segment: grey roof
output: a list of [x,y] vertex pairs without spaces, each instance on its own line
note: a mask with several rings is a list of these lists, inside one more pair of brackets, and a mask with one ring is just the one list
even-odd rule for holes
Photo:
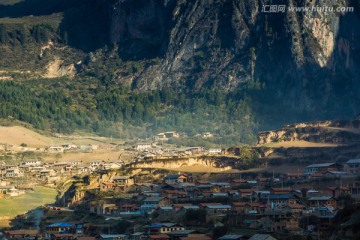
[[262,190],[260,191],[254,191],[255,193],[260,194],[270,194],[270,191],[266,190]]
[[275,240],[277,239],[273,237],[269,234],[256,234],[252,236],[249,240]]
[[168,223],[155,223],[153,224],[148,226],[148,228],[155,228],[166,227],[170,228],[168,227],[178,226],[182,227],[180,224],[176,223],[166,222]]
[[198,185],[198,188],[209,188],[213,187],[213,185],[207,184],[201,184],[203,185]]
[[351,159],[346,162],[348,164],[360,164],[360,159]]
[[168,232],[167,235],[186,235],[196,232],[196,230],[180,230],[176,231]]
[[345,175],[348,173],[345,171],[330,171],[326,172],[329,173],[337,175]]
[[210,185],[223,186],[228,186],[231,184],[227,182],[210,182]]
[[307,166],[307,168],[312,167],[326,167],[337,164],[335,163],[320,163],[318,164],[312,164]]
[[248,182],[246,183],[252,184],[256,184],[258,182],[255,180],[249,180],[245,182]]
[[[306,192],[311,193],[318,193],[319,191],[314,189],[310,189]],[[299,190],[300,192],[302,191],[300,190]]]
[[174,208],[171,206],[161,206],[160,209],[165,210],[171,210]]
[[165,176],[165,179],[177,179],[180,178],[178,177],[182,175],[177,174],[171,174],[173,175],[169,175]]
[[225,235],[219,238],[217,239],[220,240],[236,240],[241,238],[245,235]]
[[164,199],[164,197],[149,197],[145,199],[144,202],[146,201],[147,202],[160,201]]
[[186,182],[185,183],[181,183],[177,184],[183,187],[193,187],[197,186],[193,183],[190,183]]
[[116,176],[112,178],[115,180],[125,180],[130,178],[130,176]]
[[176,223],[159,223],[162,225],[166,227],[180,226],[182,226],[180,224]]
[[205,207],[208,207],[206,208],[213,209],[231,209],[231,206],[229,205],[209,205]]
[[102,234],[99,236],[103,239],[111,238],[111,239],[113,238],[126,237],[126,235],[122,234]]
[[199,206],[184,206],[181,208],[187,209],[185,210],[190,209],[199,209]]
[[216,196],[228,196],[228,193],[211,193],[211,195]]
[[294,194],[289,193],[287,194],[271,194],[267,195],[267,198],[272,199],[288,199],[294,196],[292,195]]
[[[141,236],[145,234],[144,232],[138,232],[131,234],[131,236]],[[125,234],[125,236],[126,236],[126,235]]]
[[314,201],[319,200],[321,201],[322,200],[328,200],[332,198],[331,196],[314,196],[316,197],[312,197],[307,200],[313,201],[312,200]]

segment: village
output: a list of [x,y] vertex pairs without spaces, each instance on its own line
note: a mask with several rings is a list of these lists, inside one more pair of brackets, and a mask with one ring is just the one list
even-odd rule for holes
[[[36,229],[32,226],[27,228],[3,230],[3,236],[7,239],[69,239],[89,240],[96,239],[119,240],[142,239],[184,240],[213,240],[248,239],[252,240],[295,239],[327,239],[328,235],[337,223],[336,219],[338,214],[345,209],[358,206],[360,195],[360,159],[349,159],[345,162],[314,163],[286,173],[259,171],[224,171],[209,173],[196,173],[154,169],[140,169],[129,171],[130,165],[139,162],[148,162],[158,158],[165,162],[179,156],[222,156],[230,153],[224,149],[218,148],[205,149],[201,147],[179,148],[166,148],[149,143],[140,142],[125,151],[133,153],[131,160],[123,160],[120,154],[118,159],[86,161],[78,160],[68,161],[46,162],[36,159],[22,161],[11,165],[1,162],[0,171],[0,198],[15,198],[28,192],[38,185],[56,188],[66,180],[72,179],[70,188],[60,196],[55,204],[43,206],[44,215],[41,220],[42,224]],[[48,148],[49,151],[61,152],[84,148],[71,144]],[[156,135],[159,141],[176,136],[173,132]],[[90,144],[86,150],[95,151],[98,147]],[[347,232],[345,227],[344,234],[352,235],[351,231]]]

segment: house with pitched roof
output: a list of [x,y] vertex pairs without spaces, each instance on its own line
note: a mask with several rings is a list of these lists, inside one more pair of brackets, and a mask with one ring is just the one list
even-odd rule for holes
[[173,174],[165,176],[164,181],[164,182],[169,184],[180,183],[187,182],[187,176],[182,174]]
[[170,237],[170,239],[179,240],[211,240],[212,238],[207,236],[203,233],[199,231],[195,230],[180,230],[176,231],[170,232],[168,234]]
[[333,196],[331,197],[336,198],[342,195],[349,195],[350,193],[350,189],[346,187],[340,187],[336,186],[338,187],[327,187],[324,192],[324,194],[328,195],[329,196]]
[[98,238],[98,239],[103,240],[128,240],[128,236],[124,234],[100,234]]
[[53,234],[68,234],[74,231],[74,227],[71,223],[65,222],[56,222],[45,226],[45,237],[49,239],[51,239]]
[[225,235],[217,239],[220,240],[244,240],[247,239],[245,240],[249,239],[245,236],[243,235],[227,234],[229,235]]
[[175,223],[157,223],[147,226],[148,232],[149,235],[166,234],[176,231],[185,230],[185,227],[179,224]]
[[318,164],[313,164],[306,166],[305,171],[304,169],[304,174],[308,176],[313,174],[316,173],[324,173],[328,171],[342,171],[343,169],[343,165],[338,163],[320,163]]
[[257,234],[253,235],[250,239],[249,237],[249,240],[277,240],[277,239],[273,237],[269,234]]
[[334,210],[336,207],[336,200],[331,196],[318,196],[316,197],[312,197],[308,199],[308,202],[309,206],[315,208],[327,206],[328,207],[332,207]]
[[350,174],[359,174],[360,172],[360,159],[351,159],[347,161],[344,167],[344,170]]
[[26,239],[30,240],[34,239],[39,239],[41,236],[40,232],[37,230],[8,230],[10,231],[5,231],[3,232],[3,236],[7,239]]
[[164,206],[168,206],[169,204],[169,199],[165,197],[149,197],[144,200],[142,205],[140,206],[140,210],[144,212],[151,212],[157,207]]

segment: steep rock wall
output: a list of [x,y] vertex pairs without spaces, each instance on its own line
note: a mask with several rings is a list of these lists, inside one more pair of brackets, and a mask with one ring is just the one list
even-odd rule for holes
[[224,171],[231,169],[233,167],[227,165],[225,162],[221,163],[218,158],[192,157],[188,158],[166,159],[162,159],[158,160],[158,159],[148,161],[144,161],[131,164],[127,167],[132,168],[148,168],[169,169],[174,169],[186,166],[191,166],[198,165],[202,166],[218,168],[219,170]]

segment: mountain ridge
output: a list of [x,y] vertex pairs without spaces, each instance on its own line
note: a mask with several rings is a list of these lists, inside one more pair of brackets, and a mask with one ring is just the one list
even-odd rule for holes
[[[300,0],[286,2],[257,0],[249,1],[223,1],[217,0],[197,1],[153,1],[135,0],[108,1],[92,0],[92,2],[60,0],[45,3],[41,0],[27,0],[9,5],[0,5],[0,47],[4,49],[0,63],[3,68],[2,78],[15,80],[30,86],[32,81],[37,82],[45,76],[63,78],[59,83],[66,85],[69,90],[63,89],[59,84],[42,81],[47,89],[60,90],[71,97],[81,111],[94,110],[106,115],[98,121],[123,121],[124,117],[113,117],[120,114],[126,115],[126,111],[116,99],[120,96],[150,94],[155,91],[172,91],[183,98],[164,103],[167,109],[187,105],[188,97],[201,95],[207,91],[224,91],[229,119],[240,110],[243,114],[234,117],[244,126],[255,122],[263,129],[292,122],[328,119],[353,118],[359,111],[359,98],[356,90],[359,86],[359,61],[358,57],[360,33],[357,29],[359,19],[359,4],[355,1],[340,0],[336,6],[353,7],[354,11],[348,13],[289,11],[293,7],[316,6],[335,6],[331,0],[319,2]],[[285,5],[287,11],[283,13],[262,12],[262,7],[271,5]],[[147,127],[156,125],[153,119],[159,119],[162,113],[151,113],[153,120],[146,117]],[[142,107],[133,105],[131,112],[139,111],[146,115]],[[109,97],[95,97],[101,91]],[[177,127],[176,120],[168,120],[173,127]],[[53,69],[52,75],[46,72],[48,68]],[[238,111],[231,107],[233,100]],[[109,116],[109,105],[114,113]],[[227,120],[227,124],[233,124],[233,120]],[[20,73],[11,71],[21,69]],[[79,97],[78,93],[88,97]]]

